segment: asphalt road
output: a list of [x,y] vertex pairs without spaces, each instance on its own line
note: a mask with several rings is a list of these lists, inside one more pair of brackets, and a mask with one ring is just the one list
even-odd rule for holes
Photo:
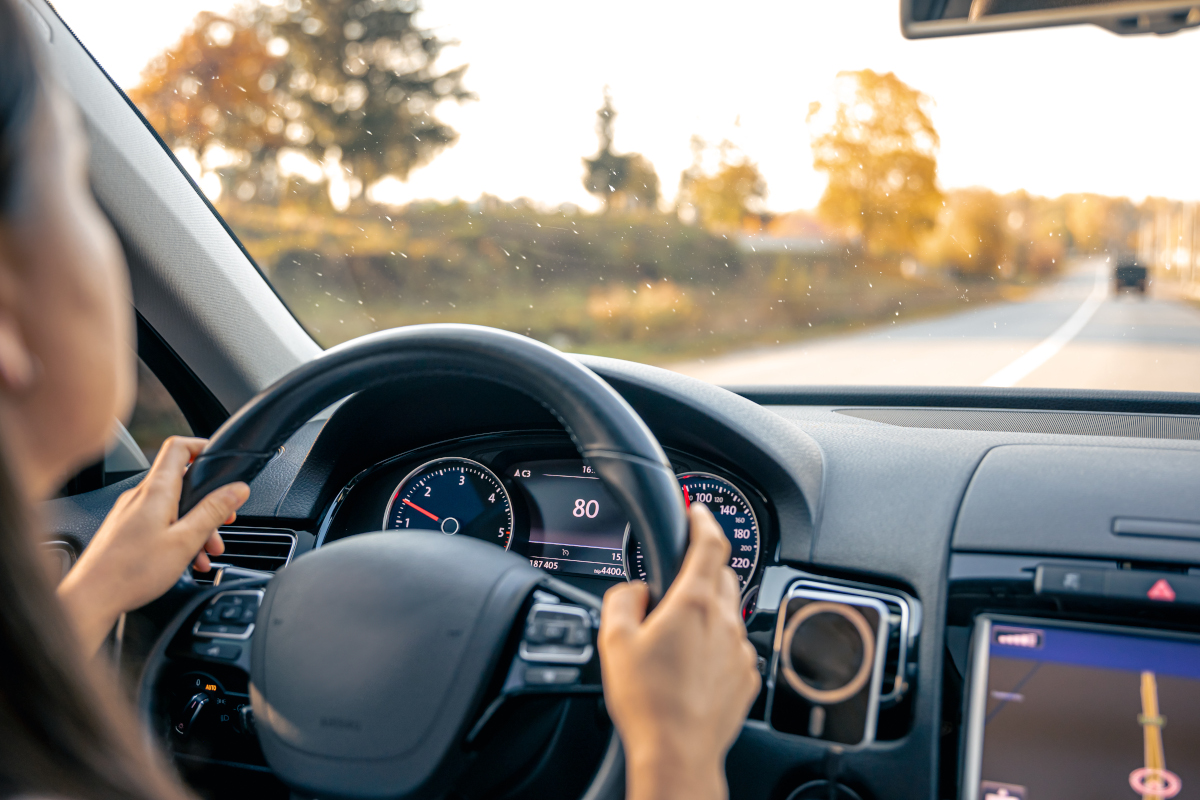
[[1110,266],[1102,258],[1079,262],[1057,283],[1039,291],[1023,302],[989,303],[977,309],[935,319],[882,326],[863,333],[740,352],[716,358],[669,365],[674,370],[722,385],[800,384],[1010,386],[1177,391],[1200,392],[1200,309],[1153,286],[1145,299],[1129,293],[1112,295]]

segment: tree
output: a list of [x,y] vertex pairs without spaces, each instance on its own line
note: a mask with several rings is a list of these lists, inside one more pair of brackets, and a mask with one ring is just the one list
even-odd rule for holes
[[719,147],[719,162],[713,174],[707,174],[702,166],[707,145],[699,136],[692,136],[693,164],[681,174],[679,201],[680,210],[690,207],[707,230],[738,230],[748,216],[754,215],[753,207],[761,204],[767,193],[767,185],[757,166],[743,152],[735,159],[731,154],[736,148],[726,139]]
[[178,44],[152,61],[130,96],[167,142],[174,147],[191,147],[203,161],[222,171],[228,187],[247,200],[240,188],[249,180],[254,194],[269,195],[278,175],[278,155],[289,147],[318,162],[347,169],[360,188],[389,173],[404,180],[413,168],[423,165],[456,140],[457,133],[434,116],[437,105],[447,99],[463,101],[474,97],[461,83],[466,66],[439,73],[434,63],[448,43],[414,24],[420,3],[391,0],[295,0],[283,5],[251,0],[228,17],[202,12]]
[[[869,69],[839,73],[839,80],[848,83],[850,97],[839,103],[831,127],[812,141],[815,168],[828,173],[828,183],[817,210],[826,221],[862,236],[871,252],[896,255],[913,252],[923,234],[934,227],[944,197],[937,187],[936,151],[940,142],[928,113],[929,98],[889,72],[881,75]],[[810,123],[820,111],[819,103],[810,104]]]
[[596,128],[600,144],[598,153],[591,158],[583,158],[585,170],[583,184],[588,192],[602,199],[606,213],[613,211],[656,210],[660,193],[659,179],[651,162],[639,153],[619,154],[613,150],[614,122],[617,113],[607,86],[604,92],[604,104],[597,112]]
[[951,268],[960,275],[1010,277],[1015,270],[1013,233],[1008,221],[1010,213],[1003,199],[989,189],[975,188],[949,192],[935,231],[921,242],[923,259]]
[[1064,196],[1066,207],[1066,226],[1071,236],[1071,244],[1077,250],[1084,252],[1095,252],[1110,251],[1116,253],[1128,252],[1132,249],[1137,223],[1137,212],[1131,201],[1126,198],[1115,198],[1091,194],[1074,194]]

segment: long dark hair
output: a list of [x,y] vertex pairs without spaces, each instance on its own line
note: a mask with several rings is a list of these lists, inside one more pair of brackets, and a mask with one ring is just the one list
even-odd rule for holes
[[[112,676],[100,674],[85,660],[54,593],[49,574],[38,556],[28,504],[14,478],[15,467],[0,448],[0,797],[20,795],[65,797],[71,800],[175,800],[187,796],[148,745]],[[0,0],[0,224],[11,215],[19,198],[32,130],[45,102],[35,49],[15,0]]]

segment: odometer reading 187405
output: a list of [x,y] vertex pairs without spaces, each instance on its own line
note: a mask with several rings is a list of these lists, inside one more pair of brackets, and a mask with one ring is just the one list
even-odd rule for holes
[[[759,530],[757,520],[746,496],[731,483],[723,478],[707,473],[694,472],[677,475],[688,506],[693,502],[703,502],[714,515],[731,544],[730,566],[738,576],[741,588],[745,590],[757,566],[760,546]],[[638,542],[630,541],[626,548],[626,568],[629,578],[645,580],[646,576],[643,553]]]
[[392,494],[385,512],[384,529],[438,531],[447,535],[465,535],[495,543],[508,550],[513,528],[513,514],[509,497],[503,485],[495,474],[478,462],[463,458],[444,458],[426,463],[409,474]]

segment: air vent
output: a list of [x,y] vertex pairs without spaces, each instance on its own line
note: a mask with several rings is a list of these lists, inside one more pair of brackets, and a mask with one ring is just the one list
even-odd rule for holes
[[225,565],[273,573],[288,565],[295,549],[297,538],[294,532],[274,529],[221,528],[220,532],[225,544],[225,551],[221,556],[213,558],[214,569],[206,573],[193,572],[193,577],[200,583],[212,583],[217,566]]

